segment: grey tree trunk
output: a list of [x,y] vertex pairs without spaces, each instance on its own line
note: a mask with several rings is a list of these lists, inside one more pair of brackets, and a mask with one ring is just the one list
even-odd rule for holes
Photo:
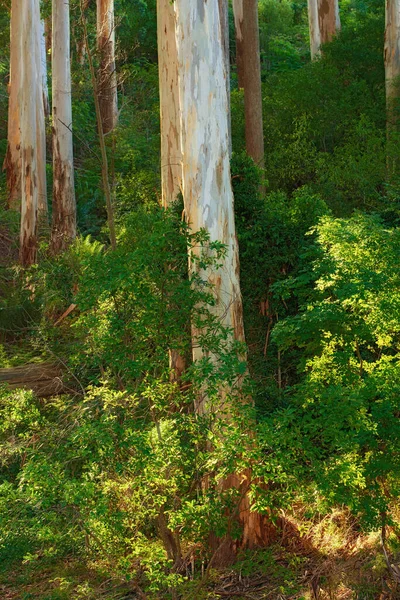
[[76,207],[74,187],[72,118],[70,55],[70,35],[69,4],[63,0],[53,0],[52,45],[52,103],[53,125],[53,212],[51,242],[52,253],[56,254],[66,249],[76,235]]
[[40,4],[38,1],[35,6],[36,12],[35,22],[36,24],[36,42],[35,46],[36,58],[36,67],[37,75],[36,88],[37,100],[36,104],[37,132],[37,160],[38,182],[38,214],[40,222],[46,222],[48,213],[46,170],[46,117],[48,114],[48,102],[47,71],[46,54],[44,50],[45,40],[44,23],[40,17]]
[[[219,269],[211,268],[202,271],[202,277],[214,286],[215,304],[214,311],[224,325],[233,329],[234,339],[243,340],[244,335],[239,277],[238,249],[235,228],[229,157],[229,144],[227,78],[218,0],[194,3],[190,0],[176,0],[175,7],[177,21],[176,28],[178,55],[182,151],[183,157],[183,190],[185,217],[193,233],[203,229],[209,233],[211,241],[219,241],[226,245],[227,251]],[[202,350],[196,342],[198,334],[194,329],[193,357],[195,361],[202,357]],[[200,403],[197,409],[203,413],[206,407]],[[197,264],[192,263],[188,266],[192,270],[197,269]],[[193,252],[198,253],[200,249],[194,248]]]
[[[226,255],[221,259],[219,268],[207,267],[200,269],[200,277],[211,284],[215,302],[212,310],[221,323],[231,331],[231,340],[244,341],[243,314],[239,278],[239,259],[235,225],[229,154],[228,100],[226,79],[227,75],[223,45],[223,29],[221,25],[218,0],[195,2],[191,0],[175,0],[177,45],[178,51],[181,128],[183,163],[183,192],[185,216],[192,233],[203,229],[207,231],[211,241],[219,241],[225,245]],[[245,546],[261,543],[264,535],[263,518],[251,512],[247,491],[251,477],[249,471],[238,476],[234,474],[222,482],[221,488],[237,487],[242,491],[242,500],[239,512],[244,531],[242,542]],[[224,563],[232,557],[235,545],[228,537],[222,545],[219,541],[213,562]],[[199,341],[200,330],[192,326],[193,360],[198,362],[203,356],[203,350]],[[221,390],[218,413],[228,419],[230,408],[225,390]],[[197,399],[196,411],[200,414],[208,413],[211,409],[207,396],[203,395]],[[198,273],[199,267],[197,260],[189,260],[189,271]],[[191,256],[199,255],[200,248],[191,248]]]

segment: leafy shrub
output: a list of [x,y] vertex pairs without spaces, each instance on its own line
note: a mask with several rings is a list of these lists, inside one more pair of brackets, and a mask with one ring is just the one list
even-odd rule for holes
[[[30,271],[30,284],[43,308],[42,332],[54,354],[59,354],[80,382],[84,394],[40,402],[27,392],[3,392],[0,398],[2,428],[0,432],[4,450],[0,502],[8,508],[0,525],[0,539],[5,554],[15,541],[15,558],[33,560],[42,555],[62,556],[72,551],[87,559],[102,561],[107,572],[138,582],[152,593],[179,585],[186,566],[177,559],[193,552],[205,559],[209,558],[208,539],[211,531],[221,536],[232,529],[230,518],[240,498],[238,489],[219,492],[219,482],[244,464],[248,439],[241,383],[245,369],[242,346],[231,344],[226,331],[208,309],[214,301],[208,285],[196,275],[189,279],[187,271],[188,246],[201,246],[205,251],[192,257],[202,267],[216,265],[225,248],[209,242],[206,233],[190,234],[175,215],[158,209],[127,216],[119,235],[117,250],[106,252],[99,243],[77,240],[63,256]],[[171,348],[188,357],[189,366],[182,381],[172,381],[168,353]],[[204,351],[204,359],[190,366],[190,324],[191,319],[203,330],[199,339]],[[59,327],[50,325],[62,305],[72,300],[79,306]],[[198,394],[206,394],[210,410],[202,417],[193,410]],[[221,388],[232,419],[227,421],[221,403]],[[69,276],[61,285],[63,270],[68,269]]]
[[[272,430],[267,425],[264,430],[266,446],[276,459],[275,467],[297,487],[299,482],[316,485],[327,504],[340,503],[350,507],[370,528],[389,522],[390,505],[399,494],[399,423],[400,359],[399,229],[385,229],[378,218],[359,214],[348,220],[325,217],[316,228],[317,238],[316,253],[311,273],[277,286],[279,293],[286,296],[291,292],[302,296],[301,313],[276,324],[273,336],[283,353],[294,346],[302,349],[303,357],[299,364],[303,380],[288,391],[286,397],[287,406],[273,416]],[[303,284],[311,274],[313,289]]]

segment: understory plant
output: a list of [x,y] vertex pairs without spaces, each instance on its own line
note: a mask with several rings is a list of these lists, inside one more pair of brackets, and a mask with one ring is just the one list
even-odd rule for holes
[[[67,369],[66,380],[70,382],[72,394],[45,400],[37,399],[32,392],[1,390],[0,401],[1,470],[0,503],[0,551],[5,557],[13,546],[15,559],[36,561],[40,557],[60,557],[72,553],[103,566],[105,570],[164,598],[181,583],[193,561],[208,563],[211,558],[208,541],[211,532],[218,537],[241,535],[230,523],[240,501],[239,490],[221,490],[220,482],[230,474],[244,469],[248,444],[247,413],[243,408],[245,366],[242,346],[229,341],[231,336],[209,310],[213,303],[212,289],[196,275],[188,277],[187,255],[195,245],[204,250],[192,257],[203,268],[217,264],[225,250],[222,245],[210,242],[203,231],[192,235],[174,214],[159,209],[128,216],[120,232],[116,251],[106,251],[100,244],[79,240],[57,261],[33,268],[27,280],[44,314],[37,330],[36,344],[43,342]],[[200,330],[204,358],[193,365],[190,360],[190,321]],[[176,350],[188,361],[184,376],[177,380],[169,365],[169,351]],[[207,395],[208,412],[204,415],[196,414],[195,403],[199,393]],[[59,321],[69,302],[73,302],[74,310]],[[221,410],[221,389],[229,417]],[[62,278],[67,265],[69,278]]]
[[298,315],[286,319],[276,325],[273,335],[283,355],[293,347],[301,348],[303,359],[297,364],[302,380],[285,391],[285,406],[262,424],[261,430],[266,456],[264,474],[279,482],[281,493],[319,494],[325,506],[341,504],[350,508],[366,527],[373,528],[393,524],[391,510],[400,490],[399,468],[400,450],[400,283],[400,230],[386,228],[378,217],[358,214],[348,220],[324,217],[315,229],[317,240],[313,250],[309,250],[309,269],[298,276],[276,285],[275,292],[285,298],[294,294],[300,299],[301,309]]

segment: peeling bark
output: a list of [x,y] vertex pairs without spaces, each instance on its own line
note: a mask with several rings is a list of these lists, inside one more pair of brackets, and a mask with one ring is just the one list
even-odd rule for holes
[[160,104],[161,150],[161,174],[162,202],[164,207],[170,206],[176,199],[182,188],[182,162],[180,132],[179,101],[178,72],[178,60],[175,33],[175,17],[173,4],[168,0],[158,0],[157,9],[158,53]]
[[52,46],[52,81],[53,91],[52,95],[53,131],[53,212],[51,242],[51,249],[54,254],[64,251],[76,235],[76,207],[74,187],[72,116],[71,91],[69,10],[69,4],[62,0],[53,0],[53,18],[52,29],[53,33]]
[[[229,156],[228,104],[225,67],[219,13],[218,0],[210,0],[206,3],[194,3],[189,0],[176,0],[175,5],[177,20],[177,38],[181,111],[181,131],[183,158],[183,190],[185,215],[193,233],[203,228],[209,233],[211,241],[220,241],[228,247],[221,268],[203,272],[202,276],[213,285],[216,299],[215,313],[226,327],[232,328],[236,339],[243,340],[244,336],[239,278],[238,248],[235,230]],[[201,358],[203,352],[196,344],[197,334],[194,330],[194,360]],[[189,264],[191,270],[197,269],[197,264]],[[204,413],[205,407],[199,406],[199,411]]]
[[97,0],[97,42],[100,55],[100,67],[98,77],[98,92],[103,125],[103,133],[106,134],[113,130],[117,126],[118,114],[117,82],[115,59],[115,34],[114,11],[114,0]]
[[321,46],[331,41],[341,27],[339,7],[338,0],[308,0],[308,9],[311,59],[313,60],[320,55]]
[[12,0],[11,9],[10,34],[10,69],[8,119],[8,142],[6,156],[4,161],[3,168],[6,172],[8,193],[8,207],[13,210],[20,210],[21,200],[21,161],[20,146],[21,142],[20,133],[20,102],[19,98],[20,88],[21,66],[21,44],[22,8],[17,0]]
[[235,20],[237,61],[238,61],[239,85],[244,88],[246,150],[258,166],[264,168],[264,148],[261,79],[258,14],[258,0],[233,0],[233,5]]
[[40,4],[38,0],[35,6],[36,13],[35,20],[36,26],[35,30],[36,36],[35,50],[36,56],[36,71],[37,75],[36,86],[37,101],[36,102],[36,115],[37,123],[36,127],[37,141],[37,170],[38,192],[38,209],[39,221],[43,221],[47,220],[48,210],[47,194],[46,171],[46,127],[45,120],[49,110],[48,100],[47,77],[47,65],[46,60],[44,22],[40,18]]
[[37,154],[36,150],[37,138],[36,126],[37,122],[37,96],[36,91],[37,87],[36,54],[37,26],[37,0],[26,0],[22,14],[21,25],[21,52],[20,103],[21,144],[21,190],[22,194],[21,203],[20,256],[20,261],[23,266],[28,266],[36,262],[37,244],[38,189],[37,174]]
[[[200,270],[200,276],[211,284],[215,301],[212,310],[223,325],[232,331],[232,339],[244,341],[243,315],[240,288],[238,247],[235,228],[229,154],[228,101],[221,24],[218,0],[195,2],[191,0],[175,0],[176,28],[179,68],[179,83],[181,114],[181,131],[183,162],[183,191],[185,215],[192,233],[204,229],[208,232],[211,241],[221,241],[226,247],[226,254],[218,270],[214,267]],[[259,515],[251,515],[249,502],[238,515],[246,533],[245,544],[256,543],[256,523],[261,523],[259,529],[263,529]],[[214,563],[222,563],[229,559],[234,543],[227,539],[226,543],[218,545],[219,550],[214,559]],[[192,326],[193,360],[198,362],[203,356],[203,350],[198,342],[201,332]],[[248,487],[250,472],[237,477],[233,475],[223,483],[224,488],[243,485]],[[206,397],[200,397],[195,408],[200,415],[210,411]],[[221,414],[229,414],[229,408],[226,404],[226,391],[221,390],[219,410]],[[189,260],[189,271],[198,273],[198,262]],[[198,254],[200,250],[192,247],[192,254]]]

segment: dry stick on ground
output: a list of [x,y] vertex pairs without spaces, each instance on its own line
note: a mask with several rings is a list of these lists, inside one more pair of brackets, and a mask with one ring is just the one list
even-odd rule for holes
[[94,95],[95,108],[102,162],[102,177],[104,192],[106,200],[107,217],[110,234],[111,249],[116,250],[116,235],[113,204],[108,172],[108,161],[102,122],[101,112],[98,93],[98,86],[92,56],[89,45],[86,21],[84,11],[84,0],[81,0],[80,6],[81,10],[81,20],[84,34],[84,38]]

